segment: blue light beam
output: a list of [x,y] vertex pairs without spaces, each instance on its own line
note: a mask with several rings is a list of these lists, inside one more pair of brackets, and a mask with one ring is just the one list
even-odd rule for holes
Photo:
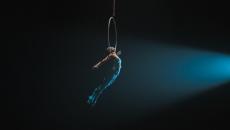
[[134,97],[138,98],[133,103],[137,105],[140,103],[140,106],[152,105],[168,103],[180,99],[184,99],[181,97],[187,97],[190,95],[196,94],[228,82],[230,79],[230,56],[213,52],[176,46],[163,45],[143,44],[133,44],[128,47],[127,66],[123,68],[127,69],[126,78],[125,80],[126,84],[122,87],[127,91],[132,91],[133,96],[128,96],[133,98],[131,100],[127,99],[128,102],[132,101]]
[[[148,113],[154,114],[152,110],[157,110],[168,105],[185,100],[190,97],[214,88],[230,81],[230,55],[221,54],[216,52],[195,49],[187,47],[182,47],[173,45],[161,44],[156,44],[151,41],[120,41],[123,43],[131,43],[121,46],[123,52],[121,57],[123,60],[123,69],[120,76],[114,86],[109,96],[105,100],[104,104],[110,108],[107,108],[108,112],[109,113],[113,111],[118,114],[114,115],[118,119],[122,118],[125,121],[138,119],[143,116],[150,114]],[[112,115],[108,114],[108,117],[112,117]]]

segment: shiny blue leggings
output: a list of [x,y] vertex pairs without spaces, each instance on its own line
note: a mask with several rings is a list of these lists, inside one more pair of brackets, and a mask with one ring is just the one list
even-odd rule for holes
[[109,79],[111,80],[105,80],[105,82],[96,88],[94,90],[92,94],[92,96],[91,94],[88,98],[88,102],[87,100],[88,104],[89,104],[93,106],[95,105],[99,97],[103,92],[103,91],[113,84],[113,83],[117,78],[120,72],[121,71],[117,71],[117,73],[113,74],[112,78]]

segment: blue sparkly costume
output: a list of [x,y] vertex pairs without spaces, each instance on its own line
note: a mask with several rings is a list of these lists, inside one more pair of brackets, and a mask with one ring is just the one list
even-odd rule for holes
[[106,80],[105,81],[105,82],[98,87],[94,89],[94,90],[91,96],[88,97],[88,104],[95,105],[99,97],[105,89],[106,89],[113,84],[113,83],[119,75],[120,74],[121,66],[121,59],[119,58],[115,58],[114,60],[113,58],[113,63],[114,61],[113,66],[114,64],[113,69],[113,73],[111,77],[112,78],[110,78]]

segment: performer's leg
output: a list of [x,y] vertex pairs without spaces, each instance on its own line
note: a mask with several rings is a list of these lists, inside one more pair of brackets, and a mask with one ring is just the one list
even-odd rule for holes
[[88,103],[92,105],[95,105],[97,101],[97,100],[104,90],[104,89],[107,85],[108,84],[105,80],[104,83],[99,86],[98,87],[94,89],[93,94],[92,92],[91,96],[88,97]]
[[89,96],[88,103],[92,105],[95,105],[98,99],[105,89],[107,89],[111,84],[112,86],[112,84],[115,80],[117,76],[118,75],[114,75],[111,79],[106,81],[105,79],[105,82],[103,84],[96,88],[94,90],[91,96]]

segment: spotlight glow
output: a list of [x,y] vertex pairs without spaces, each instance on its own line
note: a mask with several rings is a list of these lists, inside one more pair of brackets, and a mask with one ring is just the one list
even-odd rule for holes
[[[119,105],[125,108],[115,113],[122,113],[122,117],[137,117],[149,114],[150,111],[161,108],[173,103],[184,100],[192,96],[219,86],[230,81],[230,56],[214,52],[183,47],[157,44],[147,41],[126,41],[133,44],[122,45],[123,54],[121,57],[123,60],[123,69],[120,77],[114,88],[120,89],[115,93],[116,101],[108,102],[112,100],[109,98],[106,105],[115,108]],[[119,101],[119,104],[114,102]],[[148,44],[142,44],[144,43],[150,43]]]
[[[132,87],[132,90],[142,98],[141,104],[147,103],[149,105],[157,103],[170,102],[176,99],[179,99],[183,96],[188,96],[209,89],[227,82],[230,80],[230,56],[225,55],[212,52],[205,51],[187,48],[182,47],[162,45],[140,45],[136,44],[134,48],[129,52],[130,56],[128,57],[136,57],[127,59],[128,64],[127,68],[132,75],[127,75],[127,85]],[[146,102],[142,102],[142,101],[148,101]],[[131,88],[129,87],[129,91]]]

